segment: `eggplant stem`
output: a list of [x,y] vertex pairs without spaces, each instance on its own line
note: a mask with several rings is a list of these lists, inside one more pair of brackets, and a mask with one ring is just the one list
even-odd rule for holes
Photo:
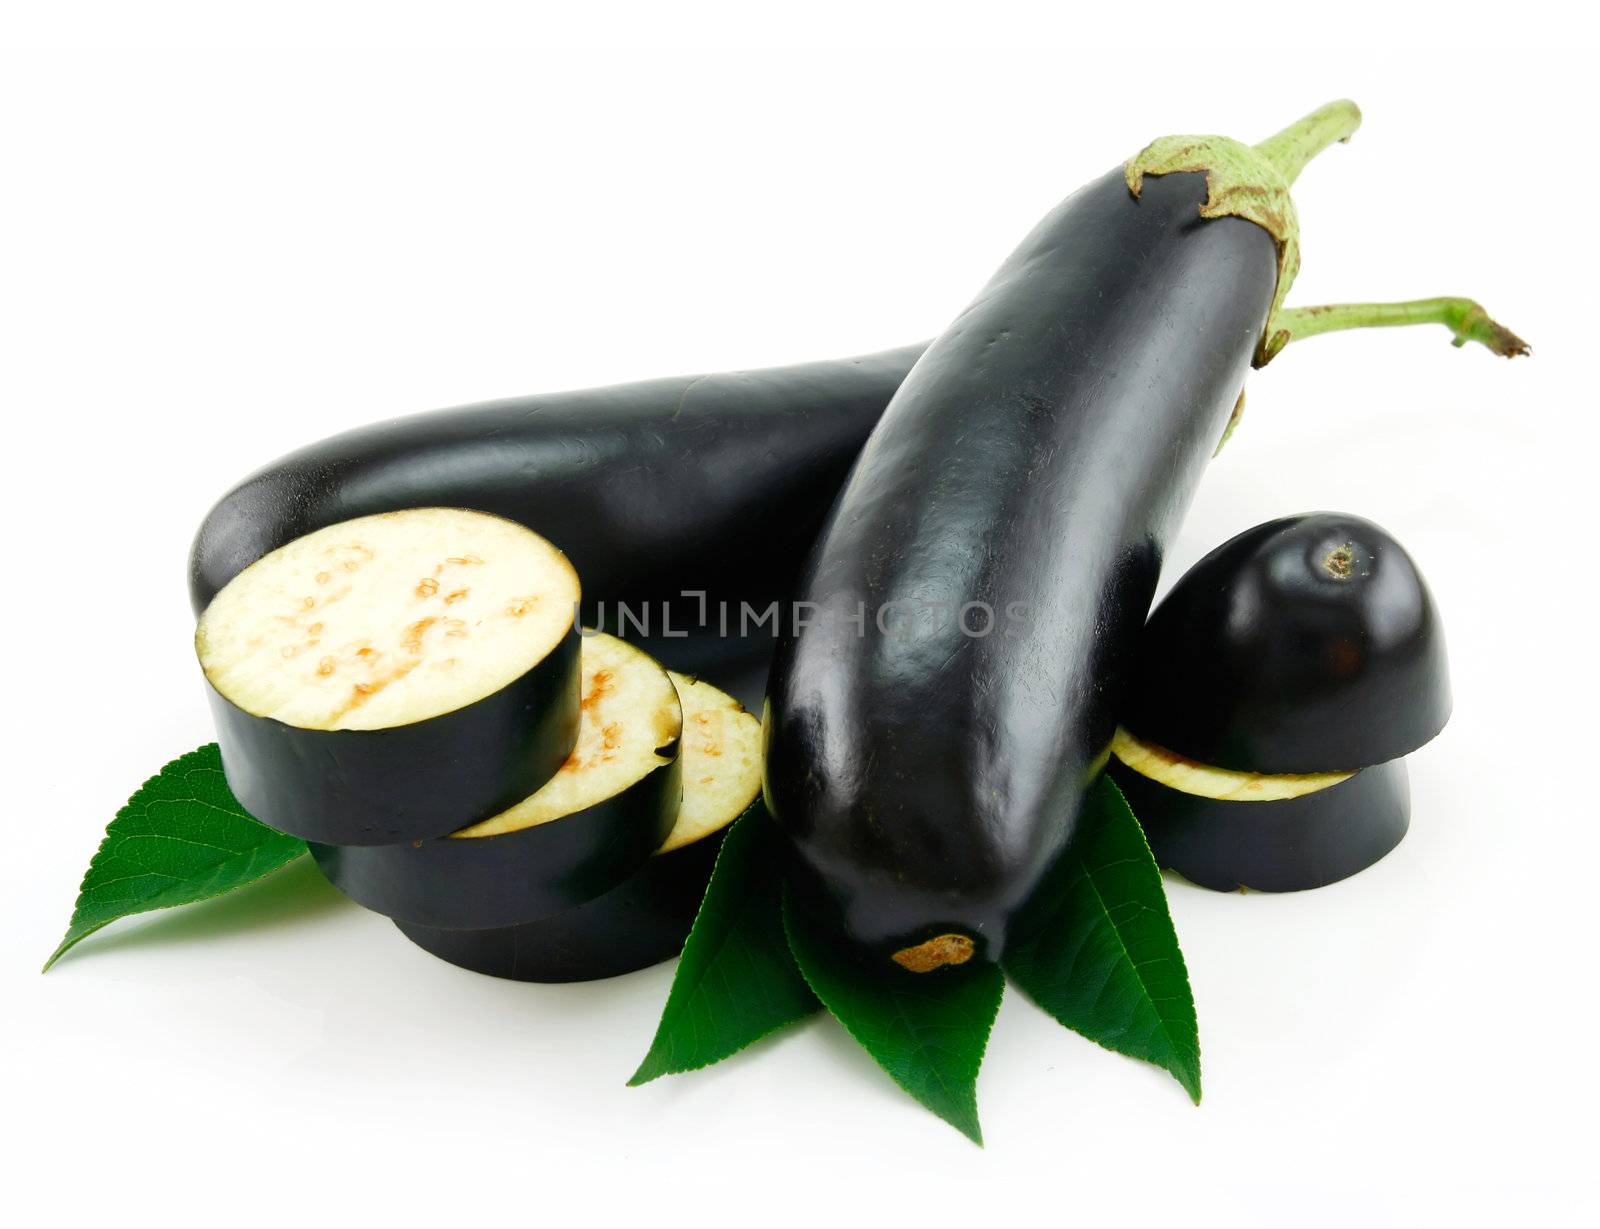
[[1360,125],[1362,117],[1358,106],[1352,101],[1345,99],[1326,104],[1255,146],[1255,151],[1281,174],[1286,185],[1292,185],[1306,165],[1323,150],[1333,143],[1347,141]]
[[1431,324],[1443,324],[1453,332],[1453,344],[1459,348],[1473,341],[1506,358],[1531,354],[1528,343],[1491,318],[1482,305],[1468,298],[1443,297],[1392,303],[1341,304],[1282,309],[1273,318],[1267,349],[1269,358],[1291,342],[1319,334],[1353,329]]

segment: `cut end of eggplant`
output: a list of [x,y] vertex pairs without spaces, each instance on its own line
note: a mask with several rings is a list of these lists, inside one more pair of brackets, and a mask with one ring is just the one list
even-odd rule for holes
[[683,729],[683,709],[670,676],[653,658],[615,637],[596,633],[583,637],[581,663],[581,712],[577,742],[566,762],[540,790],[504,812],[450,835],[463,839],[491,837],[533,828],[581,812],[619,794],[677,756]]
[[212,601],[200,619],[195,644],[206,678],[222,697],[247,714],[310,730],[376,730],[410,725],[462,709],[502,690],[546,659],[571,631],[580,592],[578,577],[564,555],[546,540],[518,524],[481,513],[449,508],[420,508],[360,518],[320,530],[289,543],[241,571]]
[[761,791],[761,725],[738,701],[712,685],[684,675],[670,673],[683,709],[683,801],[674,828],[658,853],[666,854],[720,831],[749,808]]
[[1249,773],[1302,774],[1363,768],[1407,756],[1441,732],[1451,712],[1451,697],[1443,629],[1428,588],[1416,564],[1393,536],[1366,519],[1340,513],[1314,513],[1281,518],[1248,529],[1207,554],[1182,577],[1151,615],[1141,641],[1135,677],[1119,717],[1144,738],[1206,763]]
[[1353,776],[1353,771],[1309,774],[1272,774],[1243,772],[1202,763],[1135,736],[1120,727],[1113,738],[1112,754],[1126,767],[1170,789],[1197,797],[1230,802],[1274,802],[1304,796],[1343,782]]

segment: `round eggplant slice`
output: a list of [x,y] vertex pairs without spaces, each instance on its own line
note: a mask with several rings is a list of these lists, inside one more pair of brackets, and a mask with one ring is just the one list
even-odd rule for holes
[[677,955],[694,921],[726,830],[757,801],[760,788],[760,725],[738,702],[707,683],[672,674],[683,705],[684,733],[681,754],[684,798],[675,825],[658,852],[630,879],[587,903],[539,921],[492,929],[454,930],[396,922],[402,933],[427,951],[463,968],[495,976],[533,982],[566,982],[604,978],[638,970]]
[[501,927],[545,917],[595,898],[638,871],[668,835],[680,808],[682,707],[668,673],[648,655],[609,635],[582,636],[582,713],[576,745],[558,772],[540,789],[501,814],[441,838],[380,846],[311,845],[312,856],[335,887],[363,906],[408,924],[449,928]]
[[1218,890],[1297,891],[1325,886],[1348,877],[1376,863],[1400,843],[1409,825],[1409,789],[1403,759],[1347,773],[1282,775],[1236,772],[1190,761],[1118,731],[1108,769],[1144,829],[1156,861],[1202,887]]
[[501,812],[548,781],[571,755],[579,725],[578,579],[566,557],[546,540],[509,520],[460,509],[420,508],[359,518],[310,533],[261,558],[235,576],[202,613],[195,638],[229,787],[249,813],[275,829],[310,840],[364,846],[435,837]]
[[1141,638],[1135,687],[1122,715],[1123,725],[1147,739],[1208,763],[1249,773],[1294,774],[1366,767],[1404,757],[1440,733],[1452,709],[1443,634],[1428,587],[1411,557],[1385,530],[1362,518],[1330,512],[1285,517],[1247,530],[1200,559],[1155,609]]

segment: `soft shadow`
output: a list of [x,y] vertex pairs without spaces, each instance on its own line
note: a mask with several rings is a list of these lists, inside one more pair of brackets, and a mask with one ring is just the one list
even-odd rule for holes
[[123,919],[90,936],[62,956],[57,968],[87,954],[227,937],[296,925],[348,908],[355,908],[325,880],[310,858],[305,857],[253,883],[213,899]]

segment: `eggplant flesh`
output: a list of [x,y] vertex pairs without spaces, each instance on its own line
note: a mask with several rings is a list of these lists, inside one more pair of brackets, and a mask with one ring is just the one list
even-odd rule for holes
[[682,750],[683,801],[671,834],[640,871],[598,898],[549,917],[515,926],[465,930],[396,923],[401,932],[425,950],[460,967],[494,976],[532,982],[568,982],[618,976],[676,956],[693,924],[727,829],[753,805],[759,805],[759,725],[736,701],[704,682],[674,674],[673,679],[683,705],[684,731]]
[[583,638],[581,718],[577,741],[565,763],[540,789],[505,812],[439,839],[360,847],[312,843],[312,856],[333,885],[359,904],[397,920],[423,926],[477,928],[513,925],[558,913],[601,895],[640,869],[671,832],[683,797],[681,765],[682,710],[677,693],[664,669],[641,652],[612,637],[594,633]]
[[1340,784],[1354,774],[1349,771],[1307,774],[1268,774],[1233,770],[1197,761],[1154,743],[1136,737],[1120,727],[1112,741],[1112,755],[1127,767],[1182,793],[1218,801],[1272,802],[1295,798]]
[[1408,830],[1410,817],[1408,777],[1403,759],[1367,767],[1341,778],[1336,784],[1270,801],[1220,799],[1184,792],[1135,770],[1114,756],[1107,767],[1143,828],[1157,863],[1198,885],[1220,891],[1292,892],[1322,887],[1350,877],[1380,860],[1398,845]]
[[426,507],[327,526],[272,553],[242,572],[210,603],[199,622],[195,637],[228,784],[243,806],[264,823],[301,838],[361,846],[433,837],[492,815],[543,785],[568,758],[579,730],[578,639],[573,621],[580,588],[569,564],[550,544],[520,525],[478,513]]
[[1368,520],[1339,512],[1284,517],[1247,530],[1212,551],[1190,569],[1152,613],[1140,644],[1138,670],[1122,720],[1136,735],[1210,764],[1248,772],[1284,774],[1356,769],[1404,757],[1437,735],[1450,716],[1451,700],[1444,636],[1430,591],[1413,559],[1390,534]]
[[914,346],[862,357],[771,369],[656,380],[614,387],[510,399],[393,419],[341,434],[293,452],[241,481],[208,512],[191,548],[188,585],[197,614],[240,571],[267,553],[315,529],[358,516],[420,506],[460,507],[492,513],[535,529],[567,554],[584,581],[583,624],[629,637],[657,636],[651,647],[667,664],[709,674],[770,658],[774,624],[758,621],[772,602],[786,600],[812,541],[860,448],[922,348]]
[[792,839],[800,870],[854,941],[889,955],[957,937],[989,960],[1000,956],[1008,923],[1072,835],[1085,790],[1102,766],[1169,536],[1177,526],[1238,398],[1278,284],[1276,245],[1265,229],[1237,217],[1201,219],[1205,174],[1149,176],[1135,198],[1120,167],[1068,199],[1042,221],[973,303],[915,365],[856,464],[808,564],[798,596],[810,604],[808,624],[780,641],[769,686],[765,791],[769,808]]

